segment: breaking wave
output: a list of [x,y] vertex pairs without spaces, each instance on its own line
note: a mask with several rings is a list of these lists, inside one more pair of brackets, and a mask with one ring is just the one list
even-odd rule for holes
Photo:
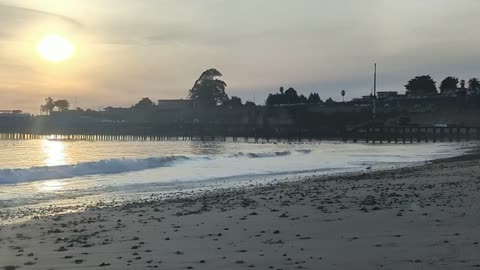
[[[174,162],[204,159],[209,160],[215,157],[197,157],[175,156],[169,156],[165,157],[155,157],[132,159],[109,159],[68,165],[48,166],[14,169],[0,169],[0,184],[12,184],[35,181],[72,178],[81,176],[111,174],[117,174],[138,171],[163,167],[174,166]],[[232,159],[239,158],[260,158],[290,156],[293,152],[289,151],[278,151],[276,152],[254,153],[245,153],[241,152],[227,157]],[[296,150],[297,153],[306,154],[311,152],[311,150]]]
[[111,159],[89,162],[80,163],[72,165],[49,166],[39,167],[34,167],[26,169],[0,169],[0,183],[5,184],[12,184],[17,183],[43,180],[71,178],[79,176],[102,174],[116,174],[125,172],[138,171],[160,167],[169,166],[174,162],[187,160],[190,158],[183,156],[171,156],[167,157],[156,157],[136,159]]
[[[277,152],[257,153],[246,153],[240,152],[231,156],[232,157],[239,157],[258,158],[275,157],[284,156],[288,156],[292,154],[292,152],[290,151],[275,151]],[[306,154],[311,153],[311,150],[307,149],[302,149],[300,150],[296,150],[294,151],[302,154]]]

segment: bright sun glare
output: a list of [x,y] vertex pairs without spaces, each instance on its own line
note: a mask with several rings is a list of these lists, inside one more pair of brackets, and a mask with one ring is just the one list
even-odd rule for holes
[[72,55],[74,51],[74,47],[70,41],[63,37],[57,34],[49,34],[40,41],[37,46],[37,50],[40,55],[47,60],[53,62],[60,62],[69,59]]

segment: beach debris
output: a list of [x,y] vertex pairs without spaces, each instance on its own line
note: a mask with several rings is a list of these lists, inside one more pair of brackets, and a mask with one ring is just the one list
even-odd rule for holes
[[372,206],[377,204],[377,202],[374,196],[370,195],[367,195],[364,200],[363,200],[361,204],[364,205]]

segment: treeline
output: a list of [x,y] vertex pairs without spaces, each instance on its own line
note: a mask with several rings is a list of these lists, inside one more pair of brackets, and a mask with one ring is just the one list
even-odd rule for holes
[[323,102],[318,93],[312,93],[307,97],[302,94],[298,95],[297,91],[293,88],[289,88],[285,92],[284,87],[280,87],[279,92],[273,94],[269,94],[266,101],[266,105],[274,105],[297,104],[314,104],[333,103],[334,101],[330,98]]
[[478,78],[472,78],[468,80],[468,86],[465,80],[461,80],[458,78],[453,76],[449,76],[442,80],[437,90],[437,82],[429,75],[424,75],[422,76],[418,76],[410,80],[405,86],[407,95],[413,95],[418,96],[431,95],[438,94],[439,89],[441,94],[444,94],[455,93],[455,92],[468,90],[475,91],[480,91],[480,82]]
[[45,98],[45,104],[42,104],[40,107],[40,111],[45,113],[50,114],[56,107],[58,110],[59,111],[63,111],[68,110],[70,105],[68,101],[63,99],[59,100],[54,100],[50,97],[46,97],[48,98]]

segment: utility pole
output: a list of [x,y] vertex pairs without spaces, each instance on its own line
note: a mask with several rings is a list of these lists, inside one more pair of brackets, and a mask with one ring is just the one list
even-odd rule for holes
[[375,62],[374,65],[374,81],[373,98],[373,118],[375,121],[376,117],[376,97],[377,99],[376,91],[376,87],[377,71],[377,66]]
[[376,99],[376,85],[377,71],[377,67],[375,62],[374,67],[374,96]]

